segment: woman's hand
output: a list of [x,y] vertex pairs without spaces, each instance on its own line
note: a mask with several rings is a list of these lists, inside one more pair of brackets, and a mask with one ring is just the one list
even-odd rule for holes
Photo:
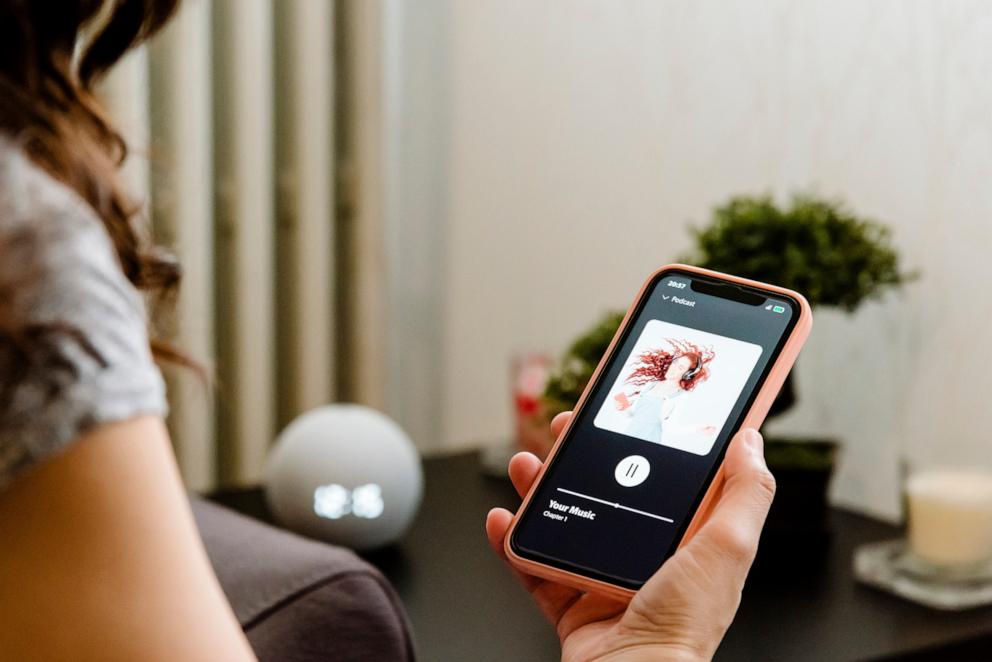
[[[744,583],[757,549],[760,533],[776,487],[763,459],[763,440],[758,432],[748,428],[735,436],[728,449],[724,465],[725,481],[706,520],[696,534],[650,578],[627,606],[611,599],[513,571],[555,627],[562,643],[562,660],[574,661],[605,660],[710,660],[735,615]],[[541,466],[539,459],[528,453],[518,453],[511,461],[508,472],[520,496],[526,495]],[[497,507],[488,514],[486,526],[491,547],[505,560],[503,542],[512,517],[511,512]],[[567,412],[556,417],[551,426],[556,437],[572,414]]]

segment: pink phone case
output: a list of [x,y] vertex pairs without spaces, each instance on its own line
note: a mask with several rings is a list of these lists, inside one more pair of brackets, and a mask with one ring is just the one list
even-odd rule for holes
[[[784,288],[683,264],[669,264],[659,269],[647,279],[626,314],[617,332],[576,405],[575,412],[583,407],[604,365],[632,318],[633,312],[651,284],[663,271],[676,270],[714,277],[725,281],[754,287],[793,298],[800,303],[800,315],[740,427],[759,428],[785,380],[810,332],[812,325],[811,309],[805,298],[798,293]],[[552,459],[559,451],[563,440],[569,432],[574,416],[556,441],[533,484],[514,517],[504,540],[505,553],[511,564],[522,572],[587,591],[599,593],[624,601],[630,601],[635,591],[520,557],[513,550],[509,542],[523,512],[527,508]],[[691,539],[701,525],[705,522],[724,479],[722,462],[684,534],[679,547]]]

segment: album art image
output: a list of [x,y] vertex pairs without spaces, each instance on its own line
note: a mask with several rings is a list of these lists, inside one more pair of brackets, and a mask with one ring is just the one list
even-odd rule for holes
[[594,421],[597,428],[704,456],[710,452],[762,352],[758,345],[657,320],[650,320],[640,335]]

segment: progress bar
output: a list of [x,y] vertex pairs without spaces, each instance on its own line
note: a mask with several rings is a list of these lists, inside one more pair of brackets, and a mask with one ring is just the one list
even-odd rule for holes
[[559,487],[557,490],[564,493],[582,498],[631,512],[670,523],[674,523],[674,520],[666,517],[632,508],[620,504],[615,502],[611,502],[601,499]]

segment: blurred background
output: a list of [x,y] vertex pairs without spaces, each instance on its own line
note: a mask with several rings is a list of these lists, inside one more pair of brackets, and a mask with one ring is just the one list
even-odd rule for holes
[[[766,435],[788,448],[771,462],[784,492],[794,469],[798,486],[817,483],[833,505],[890,523],[902,521],[905,475],[914,468],[942,465],[990,468],[992,423],[989,331],[992,300],[983,289],[992,235],[992,4],[978,0],[675,0],[575,1],[475,0],[186,0],[177,21],[106,80],[103,93],[133,145],[125,176],[151,217],[156,238],[175,249],[187,273],[176,306],[156,320],[161,333],[216,369],[215,389],[186,374],[169,372],[172,433],[184,478],[198,492],[258,485],[275,434],[300,413],[327,402],[357,402],[379,409],[400,423],[425,459],[519,446],[541,450],[549,416],[570,406],[618,322],[607,315],[625,309],[648,273],[681,258],[803,289],[815,306],[816,328],[795,370],[795,404],[767,423]],[[419,630],[416,595],[403,594]],[[860,520],[844,520],[845,530],[868,531]],[[839,567],[851,569],[845,541]],[[863,539],[893,535],[886,527]]]
[[115,73],[105,93],[135,144],[128,175],[149,206],[159,238],[175,246],[187,270],[175,337],[187,350],[216,363],[220,388],[215,400],[193,379],[174,382],[174,431],[186,477],[197,488],[257,481],[267,446],[281,423],[313,404],[344,398],[379,407],[402,423],[425,455],[506,442],[513,432],[509,363],[519,352],[559,352],[604,312],[624,308],[647,273],[693,248],[689,225],[704,226],[713,207],[736,195],[772,194],[780,202],[796,190],[844,200],[856,212],[887,224],[905,266],[922,277],[849,315],[824,306],[798,371],[799,403],[772,431],[835,437],[845,443],[832,491],[834,501],[892,519],[899,514],[898,468],[901,458],[940,450],[966,456],[987,453],[992,377],[983,326],[992,316],[992,298],[977,295],[992,233],[992,189],[986,183],[992,150],[991,7],[984,2],[545,2],[190,0],[165,35]]

